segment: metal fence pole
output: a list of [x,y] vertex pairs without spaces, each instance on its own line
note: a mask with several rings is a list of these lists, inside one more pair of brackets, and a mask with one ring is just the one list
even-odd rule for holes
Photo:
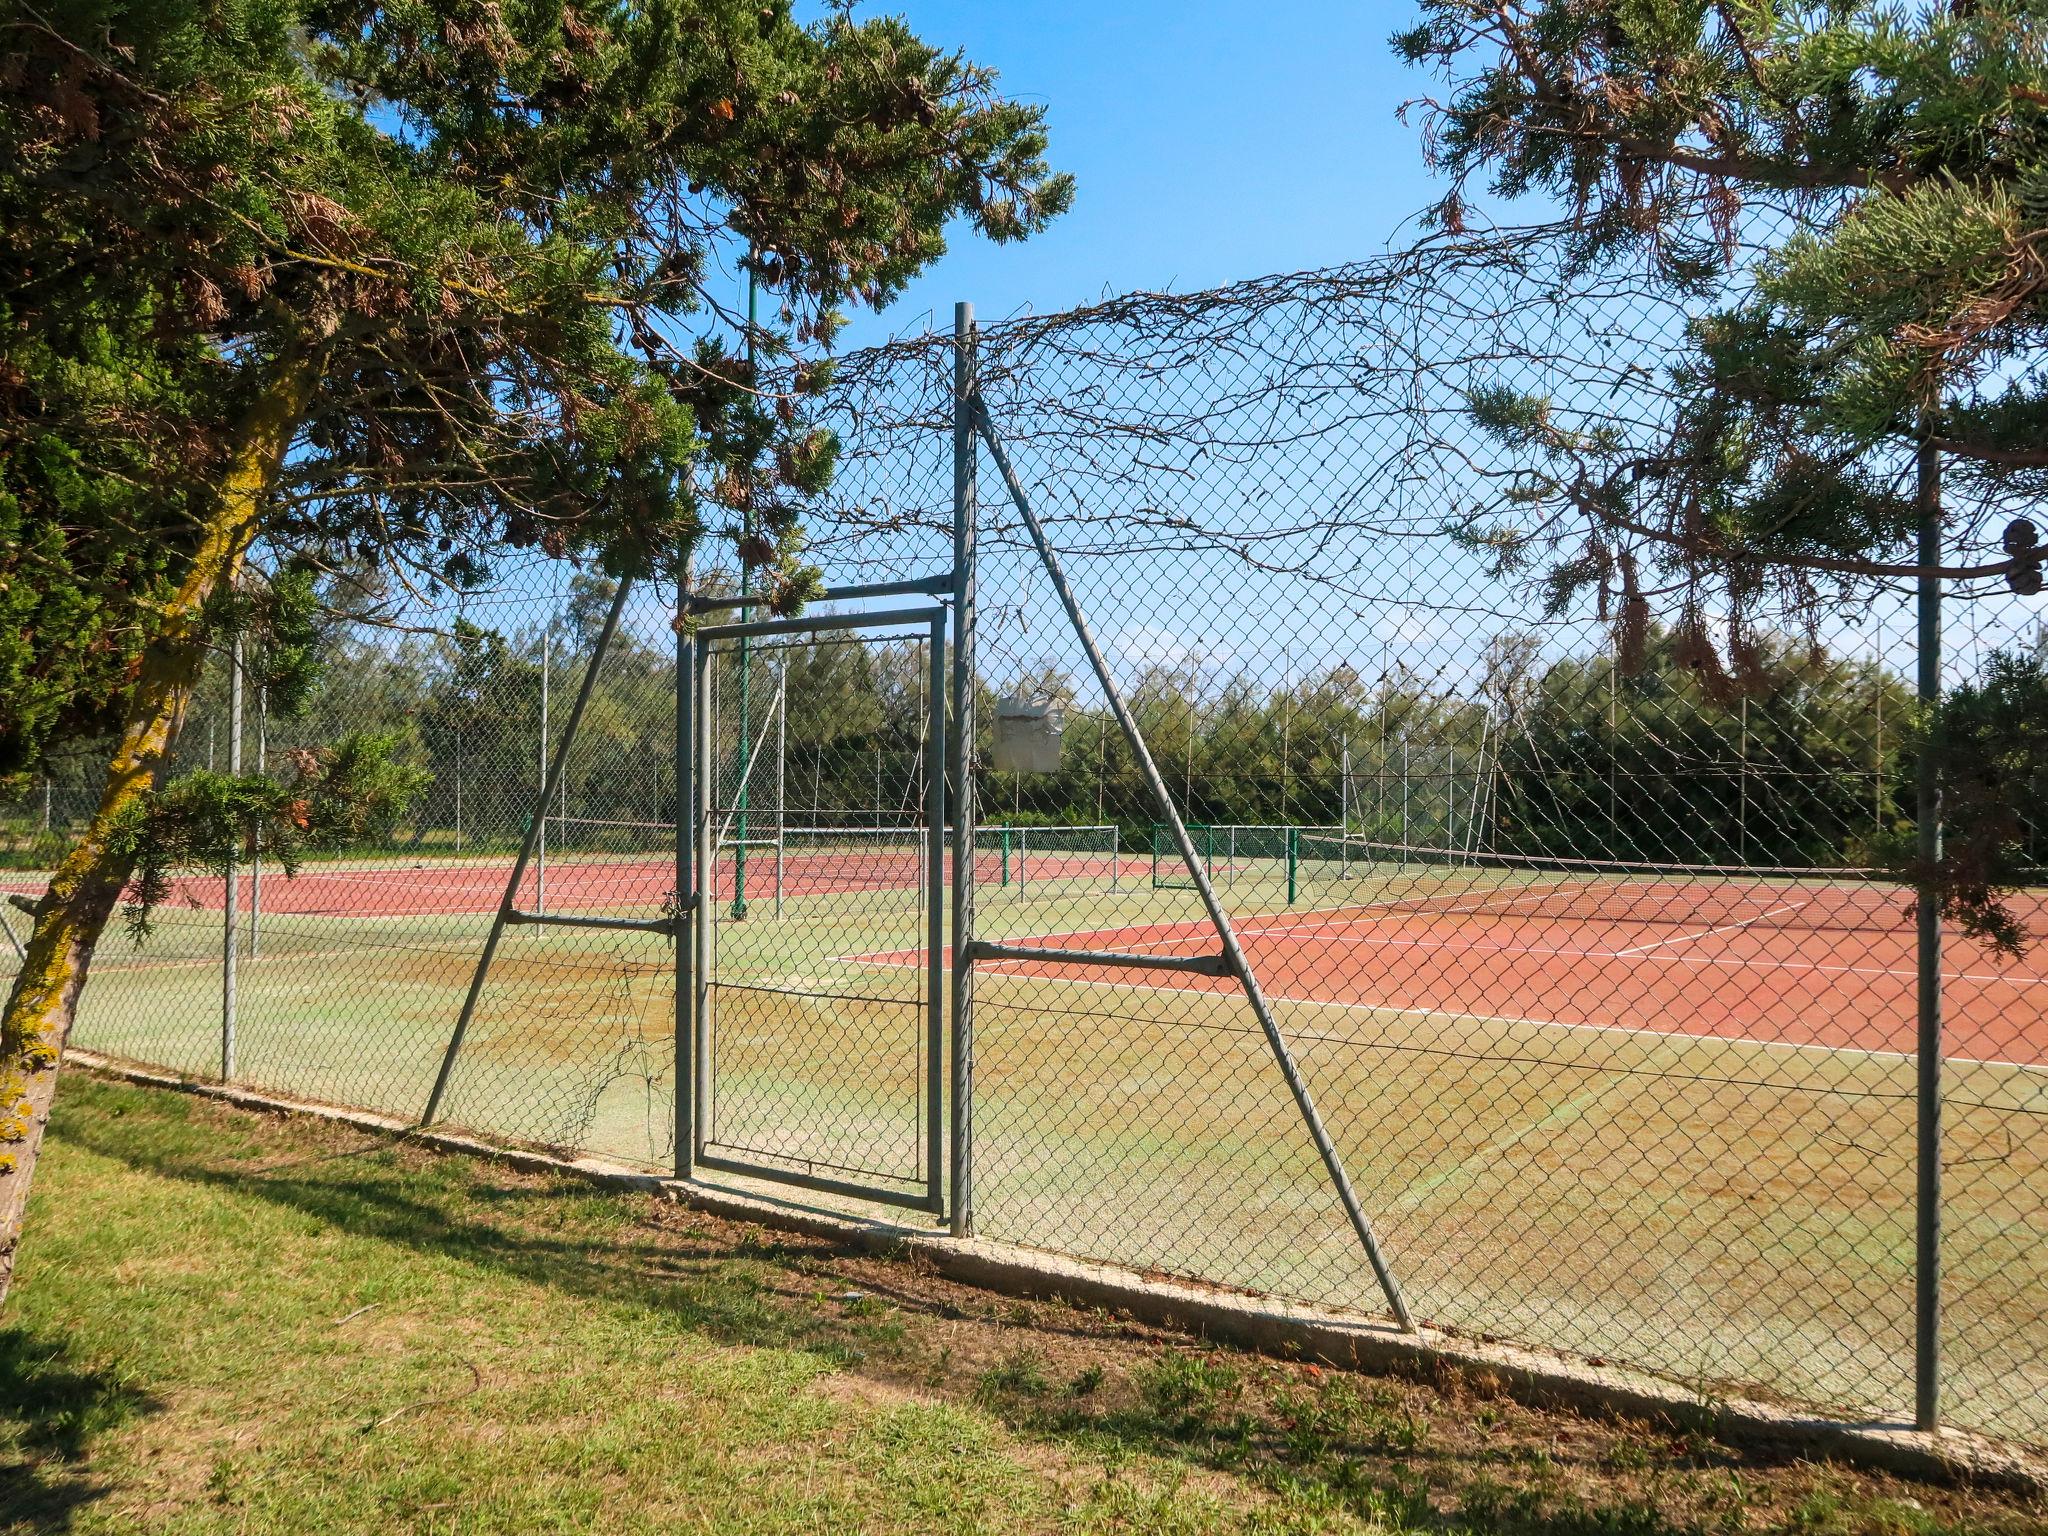
[[1416,1324],[1288,1044],[1198,856],[1194,843],[1085,619],[1054,550],[1005,454],[984,403],[977,394],[973,399],[974,417],[1016,508],[1022,516],[1056,594],[1154,798],[1167,821],[1221,943],[1230,973],[1237,976],[1393,1315],[1405,1330],[1416,1331]]
[[925,876],[929,896],[926,905],[927,933],[926,1147],[927,1189],[933,1212],[943,1214],[944,1145],[943,1104],[945,904],[943,900],[947,795],[946,791],[947,735],[943,694],[947,685],[945,618],[944,609],[935,609],[930,627],[928,665],[932,709],[926,761]]
[[[1917,774],[1917,858],[1922,872],[1917,897],[1917,1114],[1915,1424],[1930,1432],[1939,1424],[1942,1182],[1942,928],[1933,868],[1941,853],[1942,800],[1939,767],[1926,737]],[[1917,695],[1924,710],[1939,699],[1942,681],[1942,582],[1930,572],[1941,563],[1940,458],[1931,442],[1923,441],[1918,452],[1918,496],[1920,507],[1917,556],[1922,572],[1917,581],[1918,657]]]
[[958,303],[954,315],[953,655],[951,683],[955,724],[950,739],[954,787],[951,969],[952,1097],[952,1177],[950,1225],[954,1237],[970,1237],[974,1231],[972,1118],[974,1073],[973,967],[968,950],[974,934],[976,797],[972,773],[975,734],[976,584],[977,453],[973,404],[977,381],[975,324],[972,304]]
[[774,911],[778,918],[782,917],[784,886],[784,834],[787,822],[786,805],[786,716],[787,694],[787,648],[778,651],[778,684],[775,708],[777,736],[776,748],[775,817]]
[[692,949],[698,906],[692,886],[694,767],[693,744],[696,665],[694,632],[689,623],[690,567],[686,558],[677,583],[675,634],[676,695],[675,742],[676,766],[674,901],[675,937],[675,991],[673,1001],[674,1104],[674,1176],[681,1181],[694,1174],[694,1052],[690,1022],[693,985]]
[[535,911],[545,913],[546,837],[546,822],[549,810],[545,789],[548,768],[551,640],[552,613],[543,627],[541,639],[538,764],[543,791],[539,799],[538,814],[541,826],[535,854]]
[[714,1104],[710,985],[718,899],[716,851],[716,782],[713,771],[713,738],[717,722],[715,675],[711,670],[713,647],[707,643],[697,643],[695,649],[693,776],[690,818],[695,828],[697,900],[693,915],[694,959],[689,994],[691,1047],[694,1054],[694,1117],[692,1129],[696,1155],[701,1160],[708,1142]]
[[[220,1077],[223,1082],[233,1081],[237,1064],[237,1035],[239,923],[239,874],[236,842],[231,838],[224,865],[222,1006],[220,1049]],[[243,638],[238,632],[230,643],[228,687],[229,715],[228,772],[239,777],[242,766],[243,702]]]

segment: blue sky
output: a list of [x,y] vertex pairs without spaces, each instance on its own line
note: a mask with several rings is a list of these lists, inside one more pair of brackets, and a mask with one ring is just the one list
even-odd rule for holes
[[922,37],[999,69],[1007,95],[1047,106],[1054,165],[1077,176],[1076,206],[1047,232],[1022,244],[996,248],[959,230],[949,253],[883,316],[860,316],[844,341],[853,346],[938,318],[948,324],[955,299],[971,299],[984,320],[1025,309],[1054,310],[1131,288],[1196,290],[1235,279],[1356,259],[1385,248],[1401,223],[1433,198],[1415,130],[1396,121],[1396,108],[1429,82],[1394,59],[1386,38],[1414,14],[1411,5],[1305,0],[1112,0],[1108,5],[1074,0],[902,0],[893,6]]

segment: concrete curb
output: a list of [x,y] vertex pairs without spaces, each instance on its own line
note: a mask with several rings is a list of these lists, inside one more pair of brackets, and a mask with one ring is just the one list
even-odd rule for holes
[[563,1156],[450,1131],[424,1130],[400,1118],[190,1079],[70,1048],[67,1063],[116,1080],[202,1095],[246,1108],[314,1117],[412,1140],[436,1149],[496,1160],[526,1171],[571,1174],[611,1187],[660,1194],[710,1214],[800,1233],[887,1256],[913,1258],[948,1278],[1004,1294],[1106,1307],[1139,1320],[1285,1359],[1427,1378],[1454,1370],[1528,1403],[1594,1414],[1624,1414],[1702,1430],[1730,1443],[1819,1456],[1918,1479],[1990,1485],[2048,1498],[2048,1463],[2006,1443],[1953,1429],[1926,1434],[1901,1425],[1833,1420],[1752,1400],[1709,1398],[1655,1376],[1525,1347],[1473,1340],[1427,1328],[1411,1335],[1370,1320],[1296,1307],[1273,1299],[1208,1289],[983,1239],[960,1240],[894,1222],[841,1215],[767,1196],[671,1179],[598,1158]]

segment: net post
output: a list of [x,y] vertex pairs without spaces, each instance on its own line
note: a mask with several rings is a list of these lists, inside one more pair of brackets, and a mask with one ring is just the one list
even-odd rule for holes
[[1011,884],[1011,874],[1012,828],[1006,824],[999,829],[1000,869],[999,884],[1006,888]]
[[950,739],[954,785],[951,969],[952,1131],[950,1230],[955,1237],[971,1237],[974,1231],[972,1114],[974,1075],[973,964],[968,950],[974,936],[976,798],[972,775],[975,730],[974,685],[976,658],[975,602],[977,455],[973,406],[977,372],[974,310],[970,303],[955,305],[953,366],[953,649],[950,675],[955,724]]
[[[1917,859],[1920,877],[1916,895],[1917,1095],[1915,1319],[1915,1426],[1930,1433],[1939,1426],[1942,1210],[1942,930],[1934,867],[1942,852],[1940,770],[1931,750],[1922,752],[1917,772]],[[1931,440],[1931,423],[1917,450],[1917,492],[1919,504],[1917,606],[1918,647],[1917,694],[1923,711],[1939,700],[1942,677],[1942,583],[1932,571],[1941,561],[1940,458]]]
[[1299,829],[1290,823],[1285,829],[1285,847],[1287,903],[1291,908],[1297,899],[1299,860]]
[[1292,1052],[1206,871],[1140,730],[1128,708],[1072,590],[1057,555],[1003,449],[985,405],[977,394],[971,399],[975,422],[1011,499],[1022,518],[1045,571],[1153,797],[1171,829],[1178,850],[1194,880],[1207,915],[1218,936],[1229,971],[1237,977],[1393,1316],[1405,1332],[1418,1332],[1417,1325]]

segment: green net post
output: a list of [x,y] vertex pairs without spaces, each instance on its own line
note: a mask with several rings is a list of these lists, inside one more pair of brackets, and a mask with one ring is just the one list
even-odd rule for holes
[[1298,884],[1299,854],[1299,828],[1291,825],[1286,828],[1285,839],[1287,902],[1290,907],[1295,903]]
[[1007,887],[1010,883],[1011,839],[1011,827],[1005,826],[999,831],[1000,849],[1000,885]]

